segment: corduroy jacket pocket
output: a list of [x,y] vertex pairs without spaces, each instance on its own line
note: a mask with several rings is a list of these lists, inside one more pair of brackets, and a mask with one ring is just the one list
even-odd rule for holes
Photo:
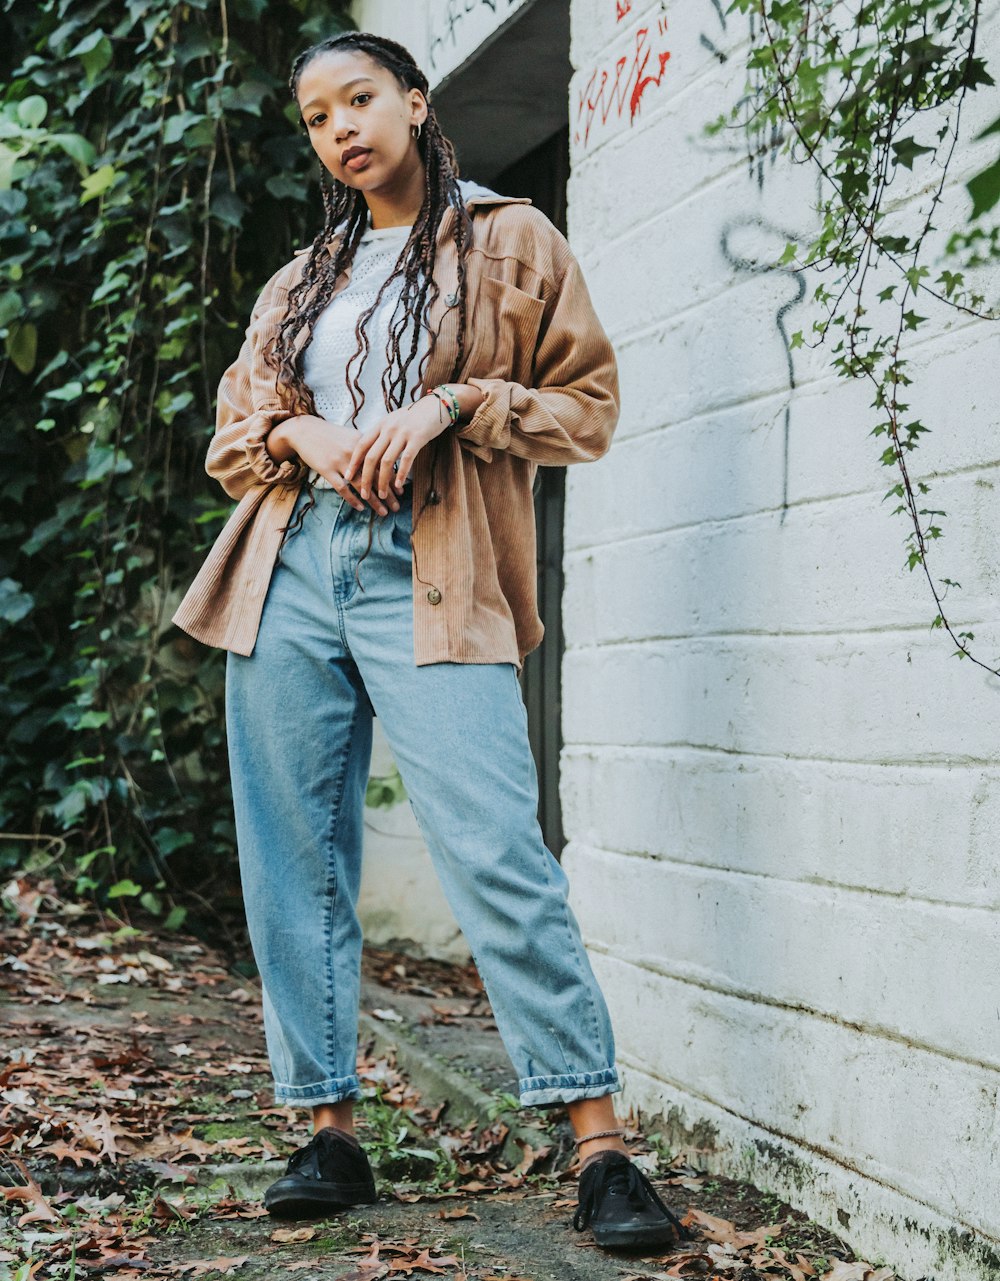
[[465,377],[496,378],[530,385],[539,330],[545,308],[544,300],[495,277],[485,276],[481,283],[475,311],[475,325]]

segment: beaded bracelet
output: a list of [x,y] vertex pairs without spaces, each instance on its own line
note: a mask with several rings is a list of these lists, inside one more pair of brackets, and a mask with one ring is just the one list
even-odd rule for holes
[[454,393],[444,385],[440,385],[431,389],[428,394],[436,396],[445,407],[449,415],[451,425],[455,425],[459,420],[461,413],[460,404]]

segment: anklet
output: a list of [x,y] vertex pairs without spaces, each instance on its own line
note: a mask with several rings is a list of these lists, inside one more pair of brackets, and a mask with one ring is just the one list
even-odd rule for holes
[[624,1136],[626,1132],[624,1129],[611,1129],[587,1135],[574,1139],[574,1144],[579,1145],[591,1139],[609,1136],[618,1135]]

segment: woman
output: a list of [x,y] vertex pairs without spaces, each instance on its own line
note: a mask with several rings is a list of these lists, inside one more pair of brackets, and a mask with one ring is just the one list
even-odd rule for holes
[[453,148],[440,132],[424,75],[402,45],[370,34],[352,33],[320,41],[296,59],[289,85],[321,167],[326,223],[312,244],[273,276],[258,299],[240,356],[223,377],[207,469],[239,504],[174,618],[192,636],[227,649],[226,713],[240,861],[251,941],[262,979],[265,1028],[277,1102],[311,1107],[315,1133],[264,1197],[272,1215],[297,1218],[376,1199],[371,1170],[353,1131],[361,930],[355,913],[373,712],[383,725],[440,879],[481,973],[525,1106],[567,1106],[581,1161],[577,1229],[590,1226],[599,1245],[655,1248],[689,1235],[628,1156],[609,1096],[620,1090],[610,1019],[566,897],[567,877],[542,840],[536,818],[537,784],[516,675],[525,654],[539,643],[532,483],[537,465],[591,460],[606,452],[619,413],[616,361],[564,237],[532,206],[459,181]]

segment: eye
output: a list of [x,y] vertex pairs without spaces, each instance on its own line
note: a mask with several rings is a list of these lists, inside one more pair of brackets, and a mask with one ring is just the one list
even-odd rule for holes
[[308,123],[309,127],[315,127],[325,119],[325,115],[321,113],[311,119]]
[[[352,104],[357,102],[359,98],[363,98],[367,101],[373,95],[366,91],[362,91],[356,94],[352,100]],[[363,103],[359,105],[365,105]]]

